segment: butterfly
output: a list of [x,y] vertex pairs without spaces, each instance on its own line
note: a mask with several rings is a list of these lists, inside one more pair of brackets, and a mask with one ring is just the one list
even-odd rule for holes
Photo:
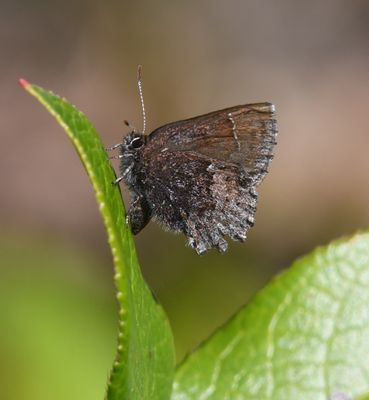
[[[188,243],[200,255],[213,247],[224,253],[228,246],[226,237],[239,241],[244,241],[250,228],[254,225],[254,221],[258,197],[256,189],[268,171],[269,165],[273,157],[273,149],[276,143],[277,129],[274,106],[269,102],[237,106],[161,126],[148,135],[131,128],[131,132],[124,137],[122,142],[111,148],[119,148],[120,169],[121,173],[116,182],[124,181],[130,190],[132,197],[127,219],[134,234],[139,233],[151,219],[155,219],[171,231],[181,232],[188,238]],[[141,74],[139,69],[139,86],[145,126],[145,117],[141,84]]]

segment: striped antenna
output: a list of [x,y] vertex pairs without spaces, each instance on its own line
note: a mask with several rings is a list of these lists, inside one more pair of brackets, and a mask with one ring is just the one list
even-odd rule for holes
[[142,65],[138,65],[137,76],[137,80],[139,93],[141,105],[143,121],[143,125],[142,134],[144,134],[146,129],[146,117],[144,101],[143,97],[142,82]]

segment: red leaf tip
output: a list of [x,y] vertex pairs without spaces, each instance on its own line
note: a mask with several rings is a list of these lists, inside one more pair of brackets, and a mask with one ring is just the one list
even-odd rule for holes
[[28,85],[29,87],[29,82],[26,80],[22,78],[21,77],[18,81],[19,85],[23,88],[26,89],[27,87]]

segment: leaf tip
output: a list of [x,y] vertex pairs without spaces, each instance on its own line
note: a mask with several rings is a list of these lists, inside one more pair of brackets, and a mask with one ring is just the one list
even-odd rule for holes
[[18,81],[18,83],[22,88],[27,89],[27,87],[31,84],[28,81],[22,78],[21,77]]

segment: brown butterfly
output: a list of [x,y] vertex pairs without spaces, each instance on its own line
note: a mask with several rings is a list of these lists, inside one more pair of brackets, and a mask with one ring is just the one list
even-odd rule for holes
[[[226,235],[234,240],[245,241],[248,230],[253,226],[257,202],[256,188],[264,178],[273,155],[273,148],[276,143],[277,130],[274,105],[265,102],[237,106],[165,125],[146,135],[133,129],[118,145],[111,147],[120,149],[121,175],[115,183],[124,180],[130,190],[132,197],[127,219],[134,234],[140,232],[153,217],[170,230],[182,232],[187,236],[189,245],[201,254],[214,247],[223,253],[227,248]],[[144,116],[144,110],[141,83],[141,74],[139,69],[139,88]]]

